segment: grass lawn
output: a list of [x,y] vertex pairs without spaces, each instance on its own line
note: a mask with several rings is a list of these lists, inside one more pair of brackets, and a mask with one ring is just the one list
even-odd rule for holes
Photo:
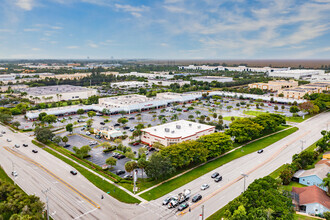
[[300,215],[296,213],[294,215],[294,220],[314,220],[319,218],[315,218],[311,216]]
[[[222,118],[224,119],[223,120],[231,121],[232,116],[226,116]],[[243,117],[234,116],[235,120],[238,119],[242,118]]]
[[292,191],[292,187],[297,187],[301,188],[302,187],[306,187],[306,186],[301,184],[297,182],[291,181],[289,185],[282,185],[281,189],[282,188],[287,191],[291,192]]
[[143,198],[149,201],[156,199],[180,187],[213,170],[233,160],[256,151],[264,148],[291,134],[298,130],[298,128],[294,127],[276,134],[264,138],[249,144],[228,154],[214,160],[192,170],[176,178],[162,184],[140,195]]
[[308,119],[314,115],[308,115],[310,114],[306,115],[305,116],[304,120],[302,117],[298,116],[286,117],[286,120],[290,122],[300,123]]
[[265,112],[257,111],[250,110],[246,111],[244,109],[243,113],[247,115],[256,116],[264,114],[267,114]]
[[34,141],[33,142],[34,144],[42,148],[49,153],[55,156],[73,167],[82,175],[86,178],[97,187],[99,188],[113,197],[122,202],[129,203],[140,203],[140,200],[137,199],[133,197],[121,189],[105,180],[102,178],[92,173],[81,166],[66,158],[54,151],[49,148],[45,148],[40,144]]
[[12,179],[8,176],[1,166],[0,167],[0,179],[13,184],[14,183]]

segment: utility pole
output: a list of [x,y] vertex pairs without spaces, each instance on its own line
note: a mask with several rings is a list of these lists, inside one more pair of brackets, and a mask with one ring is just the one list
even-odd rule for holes
[[202,205],[202,220],[204,220],[204,205]]
[[303,144],[307,141],[300,140],[301,144],[302,144],[301,147],[301,153],[303,150]]
[[244,180],[244,191],[242,192],[245,192],[246,188],[246,177],[248,177],[248,175],[243,173],[240,174],[243,176]]
[[47,193],[52,189],[50,188],[45,189],[47,190],[42,190],[42,192],[45,196],[46,198],[46,202],[47,216],[47,220],[49,220],[49,211],[48,198]]

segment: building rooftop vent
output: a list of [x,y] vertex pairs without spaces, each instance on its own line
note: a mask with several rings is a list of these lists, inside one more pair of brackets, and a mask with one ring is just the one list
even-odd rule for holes
[[178,129],[181,129],[181,125],[176,125],[177,130]]
[[200,129],[201,127],[201,125],[198,125],[197,128]]
[[172,129],[171,133],[175,133],[174,129],[173,131]]
[[190,122],[189,126],[191,127],[192,125]]
[[171,130],[169,128],[165,128],[165,132],[169,132]]
[[154,129],[154,131],[157,131],[157,129]]

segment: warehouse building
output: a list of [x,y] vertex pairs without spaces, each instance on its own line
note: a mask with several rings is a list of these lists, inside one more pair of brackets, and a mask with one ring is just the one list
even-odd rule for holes
[[157,79],[152,79],[148,80],[149,83],[161,86],[169,86],[173,84],[178,84],[180,87],[187,84],[190,84],[190,81],[177,80],[173,80]]
[[166,146],[179,143],[183,141],[195,140],[204,135],[210,134],[215,132],[215,126],[212,126],[184,120],[180,120],[178,121],[172,122],[152,127],[148,128],[142,129],[142,135],[141,139],[142,143],[152,146],[156,141],[163,145]]
[[131,88],[144,88],[148,87],[152,85],[153,84],[148,82],[132,81],[125,81],[121,82],[111,83],[111,87],[114,88],[124,89]]
[[233,78],[232,77],[228,77],[214,76],[202,76],[198,77],[193,77],[190,79],[197,81],[209,82],[210,83],[214,81],[219,82],[223,82],[221,83],[228,82],[233,82]]
[[323,70],[304,69],[294,69],[294,70],[276,71],[269,72],[269,77],[289,78],[299,79],[310,78],[314,76],[315,75],[322,75],[326,72]]
[[78,86],[66,85],[59,85],[57,86],[32,87],[19,89],[20,92],[26,92],[28,97],[37,103],[48,102],[54,102],[64,100],[64,101],[71,100],[85,99],[89,98],[89,97],[97,94],[96,90]]

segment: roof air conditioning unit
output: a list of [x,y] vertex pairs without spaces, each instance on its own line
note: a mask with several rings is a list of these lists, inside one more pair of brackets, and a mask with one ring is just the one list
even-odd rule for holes
[[202,128],[201,127],[201,125],[198,125],[198,129]]
[[190,128],[192,125],[193,124],[189,124]]
[[181,129],[181,125],[176,125],[177,130],[178,129]]
[[165,128],[165,132],[169,132],[171,130],[169,128]]
[[171,133],[175,133],[174,129],[173,131],[172,129]]
[[154,131],[157,131],[157,129],[154,129]]

